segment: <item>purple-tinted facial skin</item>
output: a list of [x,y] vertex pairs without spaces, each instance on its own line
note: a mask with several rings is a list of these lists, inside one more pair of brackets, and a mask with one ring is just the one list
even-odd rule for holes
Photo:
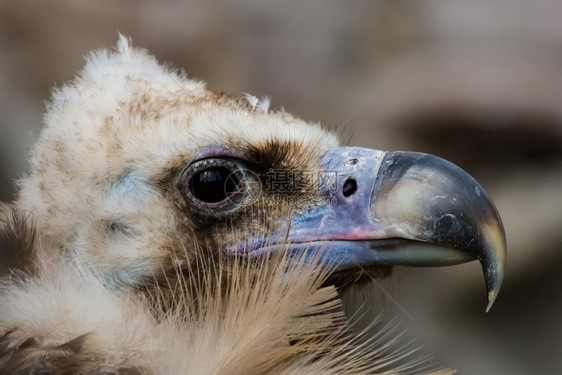
[[417,266],[440,266],[457,264],[477,259],[481,262],[488,292],[488,310],[498,294],[504,274],[506,250],[504,230],[498,212],[482,187],[469,175],[454,164],[432,155],[408,152],[385,152],[363,148],[335,147],[327,149],[321,162],[324,170],[319,173],[323,178],[318,178],[318,200],[294,213],[290,221],[290,227],[281,227],[267,238],[253,238],[226,250],[256,256],[282,250],[297,254],[304,252],[309,256],[320,257],[337,270],[379,264]]

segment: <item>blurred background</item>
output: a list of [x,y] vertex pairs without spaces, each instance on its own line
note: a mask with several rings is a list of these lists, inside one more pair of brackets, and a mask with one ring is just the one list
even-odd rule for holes
[[[398,269],[394,278],[382,285],[394,298],[382,296],[381,308],[399,316],[402,326],[442,365],[458,369],[460,374],[562,374],[562,2],[554,0],[437,0],[303,1],[243,0],[183,1],[87,0],[17,1],[0,0],[0,201],[14,198],[14,182],[26,169],[26,155],[41,126],[41,117],[50,88],[71,79],[84,63],[83,57],[93,49],[115,45],[118,31],[133,38],[134,44],[149,49],[158,59],[186,69],[188,75],[205,81],[212,90],[272,96],[272,104],[341,132],[351,145],[391,150],[404,149],[433,153],[453,161],[478,179],[496,203],[504,221],[508,242],[508,266],[503,288],[491,312],[485,314],[485,289],[478,263],[435,269]],[[392,300],[398,301],[405,313]]]

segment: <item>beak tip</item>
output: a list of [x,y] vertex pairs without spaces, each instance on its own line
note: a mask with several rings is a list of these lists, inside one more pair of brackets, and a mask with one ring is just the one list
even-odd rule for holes
[[488,313],[491,309],[494,303],[497,296],[498,295],[494,292],[496,291],[492,291],[488,292],[488,303],[486,309],[486,313]]
[[507,247],[506,245],[505,232],[497,211],[495,211],[497,222],[496,228],[485,227],[483,231],[486,241],[485,249],[484,253],[487,254],[487,260],[482,263],[486,282],[487,292],[487,298],[488,302],[486,312],[489,312],[499,293],[504,278],[505,272]]
[[503,266],[500,271],[495,274],[492,282],[487,282],[487,299],[488,303],[486,309],[486,313],[490,311],[499,293],[500,289],[503,279]]

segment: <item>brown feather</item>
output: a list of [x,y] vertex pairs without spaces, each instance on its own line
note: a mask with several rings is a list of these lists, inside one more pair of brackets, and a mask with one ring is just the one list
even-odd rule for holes
[[0,204],[0,277],[7,275],[11,272],[15,271],[19,271],[30,274],[34,274],[36,267],[36,227],[29,221],[29,216],[18,210],[7,205]]

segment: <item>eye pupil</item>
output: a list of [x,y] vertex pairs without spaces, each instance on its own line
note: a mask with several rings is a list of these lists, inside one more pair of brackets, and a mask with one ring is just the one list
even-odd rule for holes
[[207,203],[216,203],[224,201],[238,190],[240,182],[238,178],[230,169],[223,167],[213,167],[201,171],[194,174],[191,180],[191,189],[194,196],[200,200]]

